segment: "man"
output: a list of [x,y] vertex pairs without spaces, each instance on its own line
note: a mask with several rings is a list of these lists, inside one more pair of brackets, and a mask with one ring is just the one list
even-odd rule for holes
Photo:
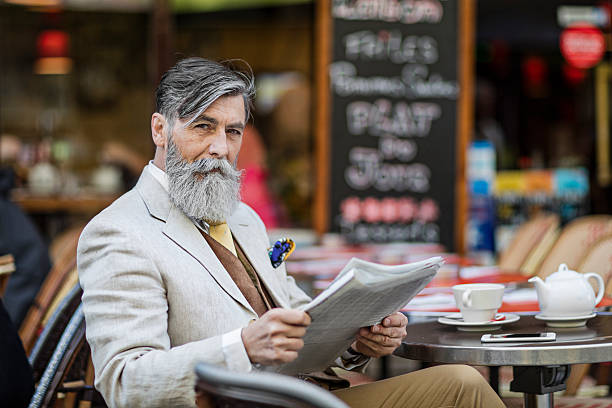
[[[79,240],[78,263],[89,342],[91,346],[97,386],[110,406],[194,406],[194,364],[204,361],[238,371],[250,371],[259,366],[274,365],[294,360],[303,344],[302,339],[311,318],[296,308],[310,300],[285,273],[284,265],[274,270],[267,255],[269,243],[263,223],[251,209],[239,201],[240,173],[235,168],[253,92],[252,78],[227,66],[199,58],[180,61],[163,76],[156,93],[157,105],[151,120],[152,137],[156,147],[154,159],[145,168],[136,186],[91,221]],[[338,396],[354,407],[401,406],[504,406],[479,374],[469,367],[446,366],[424,370],[379,383],[337,391]],[[362,368],[369,358],[390,354],[401,343],[407,321],[403,315],[396,313],[383,319],[382,324],[362,329],[349,350],[339,357],[338,364],[347,368]]]

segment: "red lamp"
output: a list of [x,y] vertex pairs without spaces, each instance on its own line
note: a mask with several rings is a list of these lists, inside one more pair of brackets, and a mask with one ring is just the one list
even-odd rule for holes
[[69,57],[69,48],[70,40],[69,36],[66,32],[59,30],[45,30],[39,34],[36,41],[36,45],[38,57],[35,63],[34,71],[38,74],[66,74],[70,72],[72,67],[72,61]]

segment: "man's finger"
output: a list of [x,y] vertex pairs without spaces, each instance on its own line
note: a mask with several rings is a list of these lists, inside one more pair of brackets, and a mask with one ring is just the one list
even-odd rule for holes
[[[407,333],[404,327],[390,327],[374,326],[370,332],[375,334],[384,335],[389,337],[398,338],[403,338]],[[360,334],[365,335],[362,331]]]
[[303,338],[306,333],[306,328],[305,326],[301,326],[289,325],[291,326],[287,326],[287,328],[284,333],[286,337],[291,338]]
[[276,364],[292,362],[294,360],[298,357],[298,352],[296,351],[290,350],[286,350],[282,352],[273,360]]
[[384,329],[376,333],[374,330],[370,331],[360,331],[358,335],[372,339],[375,339],[383,337],[390,338],[398,339],[402,339],[405,337],[406,333],[405,329],[398,327],[392,328],[382,328]]
[[274,345],[278,350],[287,351],[298,351],[303,348],[304,344],[303,340],[298,338],[286,338],[277,341]]
[[395,327],[406,326],[408,322],[408,320],[405,315],[399,312],[394,313],[388,316],[383,319],[382,324],[385,327]]
[[277,319],[289,325],[306,326],[310,325],[311,321],[310,316],[306,313],[302,311],[295,309],[282,309],[278,308],[276,309],[272,309],[266,313],[270,313],[270,318]]
[[372,349],[377,351],[390,353],[391,352],[401,345],[401,341],[394,339],[387,338],[386,342],[379,341],[375,341],[365,337],[358,337],[358,341],[363,343],[367,345]]
[[386,346],[391,344],[392,340],[392,338],[384,335],[381,335],[369,333],[368,335],[364,336],[360,336],[359,339],[367,339],[373,342],[374,343]]
[[362,338],[367,339],[375,343],[380,344],[386,346],[392,346],[397,347],[402,341],[402,337],[395,337],[370,333],[368,335],[364,336],[359,335],[358,338]]

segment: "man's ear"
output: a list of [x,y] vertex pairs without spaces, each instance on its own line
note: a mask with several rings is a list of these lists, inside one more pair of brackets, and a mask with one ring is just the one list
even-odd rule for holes
[[154,112],[151,118],[151,132],[153,141],[156,146],[165,150],[167,146],[167,135],[172,129],[168,129],[169,123],[163,115],[157,112]]

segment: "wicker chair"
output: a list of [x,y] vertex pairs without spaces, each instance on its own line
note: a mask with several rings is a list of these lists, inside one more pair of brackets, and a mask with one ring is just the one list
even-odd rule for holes
[[[612,295],[612,235],[602,238],[591,246],[591,248],[576,270],[581,273],[587,273],[591,272],[596,273],[602,276],[604,283],[607,283],[606,290],[606,296]],[[592,364],[578,364],[572,366],[571,372],[567,382],[567,388],[565,394],[572,396],[576,394],[584,378],[587,374]],[[610,368],[610,364],[597,364],[597,383],[604,383],[607,381]],[[594,287],[595,292],[600,288]]]
[[57,392],[61,389],[64,379],[75,361],[77,356],[85,344],[85,322],[82,310],[82,306],[79,306],[71,318],[62,335],[36,388],[35,392],[29,405],[29,408],[41,408],[52,407],[57,396]]
[[83,227],[79,227],[68,230],[57,238],[52,245],[51,249],[53,262],[53,267],[47,276],[25,318],[19,330],[19,334],[26,352],[30,352],[41,330],[44,319],[57,296],[61,291],[67,281],[76,274],[76,253],[79,235]]
[[76,310],[79,306],[82,292],[78,282],[61,301],[51,316],[37,340],[29,356],[29,362],[33,369],[34,381],[38,382],[47,366],[57,344],[68,323]]
[[15,265],[13,255],[8,254],[0,256],[0,298],[4,294],[8,280],[11,275],[15,270]]
[[591,215],[578,218],[567,224],[563,229],[559,237],[548,254],[537,269],[537,275],[544,278],[556,271],[561,263],[565,263],[569,269],[578,270],[580,263],[598,241],[607,236],[612,236],[612,216],[608,215]]
[[511,271],[519,271],[523,274],[529,276],[535,274],[535,268],[542,260],[546,255],[557,238],[559,231],[559,227],[560,221],[558,216],[554,214],[539,214],[534,217],[520,226],[509,245],[500,255],[498,265],[500,269]]

